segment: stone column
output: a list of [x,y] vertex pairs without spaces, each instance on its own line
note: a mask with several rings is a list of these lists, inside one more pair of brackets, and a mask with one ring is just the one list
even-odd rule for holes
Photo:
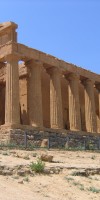
[[95,87],[98,93],[98,107],[97,120],[97,132],[100,133],[100,84],[98,83],[94,85],[96,86]]
[[80,108],[79,93],[79,79],[78,75],[72,74],[70,74],[68,78],[69,82],[69,116],[70,126],[70,130],[77,131],[81,130],[81,123]]
[[98,114],[99,120],[100,118],[100,84],[98,82],[96,85],[95,83],[95,87],[98,93],[98,100],[99,104],[98,107],[99,107]]
[[98,88],[98,93],[99,105],[99,120],[100,118],[100,84]]
[[19,79],[18,62],[18,58],[13,55],[9,56],[8,56],[6,60],[7,60],[6,75],[6,92],[5,113],[5,124],[11,125],[16,124],[20,124],[20,117],[19,100]]
[[50,120],[51,128],[58,129],[63,129],[63,120],[62,107],[62,103],[61,88],[61,73],[59,68],[51,67],[53,68],[50,68],[46,71],[49,73],[50,77]]
[[99,86],[98,92],[99,104],[99,117],[98,121],[99,121],[98,127],[98,131],[100,134],[100,84]]
[[35,127],[42,127],[43,125],[43,121],[42,104],[42,99],[41,82],[41,75],[42,65],[43,67],[42,63],[41,63],[37,61],[32,60],[25,64],[29,67],[30,71],[30,74],[28,84],[28,101],[29,113],[29,117],[30,125],[34,126]]
[[97,125],[98,130],[98,133],[100,133],[100,85],[98,91],[99,104],[99,111],[98,122],[97,120],[98,124],[97,122],[98,127]]
[[97,124],[96,115],[95,106],[94,91],[94,82],[92,80],[86,79],[85,81],[84,79],[83,85],[84,83],[85,93],[85,116],[86,128],[87,132],[97,132]]

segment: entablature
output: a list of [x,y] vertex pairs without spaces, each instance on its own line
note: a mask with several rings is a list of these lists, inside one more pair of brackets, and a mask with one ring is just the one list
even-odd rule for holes
[[14,42],[9,42],[5,45],[0,46],[0,62],[5,62],[6,60],[7,55],[12,55],[12,54],[17,56],[21,59],[19,60],[25,61],[25,62],[33,59],[34,60],[38,60],[43,63],[44,68],[49,68],[53,66],[53,67],[57,67],[61,69],[62,70],[62,74],[67,75],[70,73],[74,73],[80,76],[80,79],[88,78],[91,79],[97,83],[100,82],[100,75],[97,74],[82,68],[70,63],[66,62],[55,57],[45,53],[37,50],[35,49],[30,48],[22,44]]

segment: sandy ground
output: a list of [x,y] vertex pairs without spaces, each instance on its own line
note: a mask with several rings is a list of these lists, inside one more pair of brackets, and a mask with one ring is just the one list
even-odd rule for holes
[[[28,175],[28,181],[24,181],[26,177],[17,176],[17,179],[13,176],[4,176],[0,175],[0,200],[85,200],[100,200],[100,174],[91,175],[87,177],[83,176],[75,176],[73,172],[77,170],[80,171],[84,169],[91,168],[93,169],[100,168],[100,153],[92,152],[86,152],[76,151],[78,152],[71,151],[43,150],[26,151],[16,150],[7,150],[7,156],[4,150],[0,150],[0,165],[4,165],[12,167],[19,165],[29,165],[32,161],[35,162],[41,154],[53,155],[53,162],[50,163],[48,162],[45,163],[45,168],[48,167],[52,169],[52,167],[56,169],[56,168],[60,167],[62,169],[59,174],[34,174],[34,176]],[[25,160],[25,156],[29,156],[29,160]],[[32,156],[36,153],[36,157]],[[14,155],[18,155],[17,157]]]

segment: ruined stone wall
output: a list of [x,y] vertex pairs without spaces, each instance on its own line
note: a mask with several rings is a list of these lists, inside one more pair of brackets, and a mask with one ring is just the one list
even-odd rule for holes
[[100,137],[99,135],[95,135],[95,136],[90,133],[88,133],[88,136],[84,131],[82,135],[81,132],[77,132],[71,131],[65,133],[57,131],[56,132],[52,130],[38,131],[40,130],[27,130],[29,129],[24,130],[16,129],[14,130],[10,130],[10,143],[20,145],[24,147],[31,148],[45,147],[50,148],[62,148],[66,150],[67,149],[87,150],[100,150]]

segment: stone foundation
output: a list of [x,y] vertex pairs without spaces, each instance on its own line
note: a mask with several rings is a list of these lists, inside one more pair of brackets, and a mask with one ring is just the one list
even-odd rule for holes
[[[41,130],[37,128],[36,129],[30,128],[26,126],[26,129],[24,126],[24,129],[19,128],[7,127],[2,127],[2,128],[0,132],[0,142],[6,144],[22,145],[24,147],[36,147],[34,148],[40,147],[55,148],[74,149],[74,148],[79,149],[100,149],[100,136],[99,134],[85,133],[87,132],[77,131],[64,131],[49,129],[43,129]],[[47,144],[45,145],[43,147],[43,144]]]

